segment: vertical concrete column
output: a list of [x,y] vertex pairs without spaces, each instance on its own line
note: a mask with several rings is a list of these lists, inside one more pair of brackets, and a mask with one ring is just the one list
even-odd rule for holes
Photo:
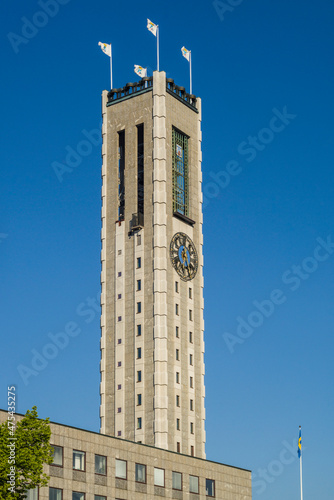
[[101,357],[100,371],[101,375],[100,390],[100,433],[106,433],[105,425],[106,403],[105,385],[106,367],[105,358],[106,336],[106,303],[105,299],[106,293],[106,174],[107,152],[107,142],[106,138],[107,122],[106,108],[107,98],[107,91],[103,91],[102,96],[102,194],[102,203],[101,218],[102,222],[101,239],[101,339],[100,341]]
[[166,124],[166,73],[156,71],[153,75],[153,259],[154,329],[154,445],[168,450],[168,404],[167,385],[168,381],[167,330],[167,176],[166,153],[167,149]]
[[203,259],[203,216],[202,205],[203,201],[202,194],[202,151],[201,146],[202,138],[201,123],[202,119],[201,106],[201,99],[198,99],[197,104],[198,112],[198,170],[199,174],[198,179],[198,198],[200,202],[199,219],[199,239],[200,243],[199,254],[199,267],[201,287],[200,306],[201,312],[200,321],[201,343],[201,389],[200,393],[202,398],[201,405],[200,433],[197,435],[201,436],[201,442],[196,445],[199,446],[198,456],[205,459],[205,440],[206,442],[205,433],[205,392],[204,377],[205,373],[204,356],[205,347],[204,346],[204,301],[203,292],[204,288],[203,267],[204,264]]

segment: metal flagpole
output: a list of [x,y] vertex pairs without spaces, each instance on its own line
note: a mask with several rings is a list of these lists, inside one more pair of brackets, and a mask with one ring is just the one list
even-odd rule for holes
[[300,462],[300,482],[301,496],[301,500],[303,500],[302,481],[302,441],[301,430],[301,426],[299,426],[299,430],[298,445],[298,450],[297,450]]
[[300,480],[301,496],[301,500],[303,500],[303,496],[302,483],[302,456],[300,456]]
[[110,66],[111,82],[111,89],[113,88],[113,84],[112,71],[112,44],[110,44]]
[[157,70],[159,73],[159,25],[157,25]]
[[192,54],[190,50],[190,62],[189,60],[190,64],[190,94],[192,94]]

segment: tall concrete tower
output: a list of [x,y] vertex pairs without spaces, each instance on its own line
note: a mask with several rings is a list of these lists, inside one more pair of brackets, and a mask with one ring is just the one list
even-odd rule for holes
[[153,77],[143,79],[138,83],[103,92],[102,107],[103,120],[102,173],[102,270],[101,361],[100,412],[102,433],[198,457],[205,458],[204,356],[203,287],[201,163],[201,101],[178,86],[162,72],[154,72]]

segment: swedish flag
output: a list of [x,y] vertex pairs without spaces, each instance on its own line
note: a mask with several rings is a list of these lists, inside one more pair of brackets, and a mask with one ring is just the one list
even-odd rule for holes
[[298,451],[298,456],[300,459],[302,452],[302,446],[301,429],[301,425],[299,428],[298,448],[297,453]]

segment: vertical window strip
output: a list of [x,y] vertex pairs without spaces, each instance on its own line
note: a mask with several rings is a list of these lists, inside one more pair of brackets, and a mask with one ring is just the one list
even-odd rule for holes
[[144,214],[144,124],[137,125],[137,204],[138,214]]
[[125,212],[125,130],[118,132],[118,214],[119,220],[124,220]]
[[173,212],[179,213],[188,216],[189,214],[189,188],[188,155],[188,137],[174,128],[172,130],[172,140],[173,156],[172,160],[173,166]]

